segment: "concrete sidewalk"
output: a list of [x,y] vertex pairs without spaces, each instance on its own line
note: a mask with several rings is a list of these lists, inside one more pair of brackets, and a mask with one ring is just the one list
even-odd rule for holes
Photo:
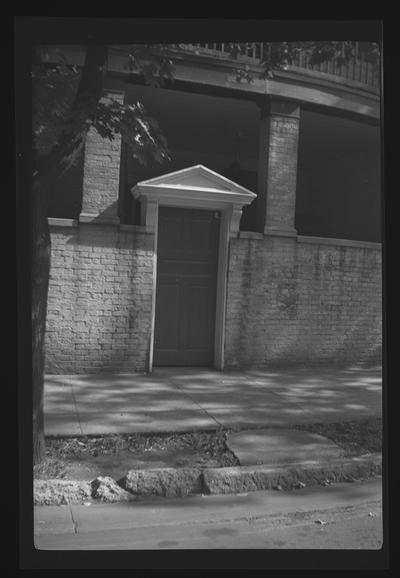
[[158,368],[151,374],[47,375],[45,381],[45,435],[87,435],[91,434],[168,432],[215,429],[221,427],[235,429],[266,427],[288,427],[296,423],[330,422],[382,415],[382,368],[354,368],[324,369],[318,368],[274,371],[252,370],[244,372],[220,372],[199,368]]

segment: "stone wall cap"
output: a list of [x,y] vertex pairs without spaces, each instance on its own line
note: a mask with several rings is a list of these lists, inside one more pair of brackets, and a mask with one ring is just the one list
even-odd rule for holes
[[264,238],[264,234],[259,232],[247,231],[240,231],[239,236],[239,238],[248,239],[262,239]]
[[100,225],[106,224],[119,225],[120,221],[119,216],[100,214],[82,212],[79,217],[79,222],[81,223],[102,224]]
[[59,218],[48,217],[48,222],[49,226],[58,227],[77,227],[78,223],[79,222],[75,219]]
[[299,235],[297,238],[298,243],[318,244],[329,245],[337,245],[358,248],[368,248],[380,250],[382,249],[382,244],[377,242],[363,241],[354,240],[338,238],[321,237],[311,236],[303,236]]

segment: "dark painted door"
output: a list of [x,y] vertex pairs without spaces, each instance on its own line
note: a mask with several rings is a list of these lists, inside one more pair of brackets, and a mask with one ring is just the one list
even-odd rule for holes
[[211,211],[165,207],[160,207],[159,212],[157,265],[157,280],[155,326],[153,365],[200,366],[209,366],[213,365],[218,250],[219,228],[219,213]]

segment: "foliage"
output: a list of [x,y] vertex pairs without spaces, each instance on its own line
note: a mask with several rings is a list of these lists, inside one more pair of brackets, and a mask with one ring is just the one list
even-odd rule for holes
[[164,85],[164,80],[168,79],[173,82],[174,74],[174,65],[170,52],[171,48],[179,50],[179,45],[173,44],[157,44],[153,45],[145,44],[137,44],[130,47],[130,51],[128,55],[128,61],[126,66],[132,73],[136,72],[142,75],[146,84],[156,88]]
[[[333,61],[337,67],[347,66],[355,56],[356,42],[348,41],[321,41],[303,42],[274,42],[252,43],[228,43],[228,50],[231,56],[236,59],[240,56],[247,55],[249,51],[256,49],[257,45],[262,44],[262,56],[260,63],[263,69],[260,75],[262,79],[274,77],[274,72],[278,70],[286,70],[301,55],[308,57],[310,65],[317,65],[329,61]],[[359,48],[366,60],[376,69],[379,65],[380,53],[378,44],[373,42],[360,42]],[[250,71],[251,67],[247,66],[243,69],[239,69],[237,75],[237,81],[245,80],[250,83],[254,78],[254,73]]]
[[56,54],[58,61],[48,66],[45,61],[46,54],[43,48],[37,46],[37,53],[33,63],[32,78],[33,131],[35,148],[40,157],[49,154],[64,129],[78,86],[81,74],[77,69],[66,64],[58,50]]
[[161,163],[170,158],[168,153],[167,142],[156,120],[152,117],[148,115],[142,103],[138,101],[134,104],[121,105],[118,101],[113,100],[107,103],[99,102],[97,106],[96,113],[93,124],[101,136],[113,140],[115,133],[120,133],[132,156],[141,164],[146,165],[149,160]]
[[[128,104],[121,103],[114,99],[96,98],[95,94],[81,93],[78,103],[76,98],[82,72],[75,67],[67,64],[62,54],[57,49],[49,51],[49,47],[37,47],[32,72],[33,116],[33,136],[35,157],[40,165],[40,159],[49,156],[54,149],[64,143],[62,165],[62,173],[76,162],[80,156],[87,131],[92,127],[96,129],[102,137],[113,140],[116,134],[121,134],[132,156],[141,164],[146,164],[151,161],[161,163],[170,158],[166,139],[155,119],[148,115],[142,103]],[[166,48],[161,45],[141,45],[126,56],[130,70],[142,74],[146,83],[154,87],[161,86],[165,77],[171,79],[173,75],[173,64],[167,53]]]

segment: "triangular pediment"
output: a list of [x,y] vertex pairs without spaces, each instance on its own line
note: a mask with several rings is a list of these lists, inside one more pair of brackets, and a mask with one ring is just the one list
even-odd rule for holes
[[158,206],[170,206],[180,208],[204,209],[222,211],[224,216],[228,233],[234,236],[239,232],[239,223],[242,212],[242,207],[253,202],[257,195],[232,181],[202,165],[195,166],[137,183],[131,190],[133,196],[141,202],[141,222],[146,228],[146,232],[153,233],[157,230]]
[[236,193],[248,195],[252,197],[257,197],[254,193],[221,175],[202,165],[195,165],[195,166],[170,173],[140,182],[136,186],[142,190],[149,187],[153,188],[168,189],[192,189],[197,191],[202,190],[226,192]]

